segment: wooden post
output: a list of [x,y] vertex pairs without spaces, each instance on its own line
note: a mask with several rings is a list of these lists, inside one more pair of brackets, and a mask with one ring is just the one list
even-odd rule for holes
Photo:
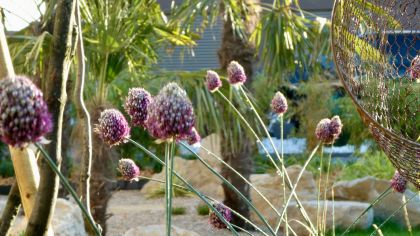
[[[14,168],[16,179],[18,185],[22,203],[27,220],[32,212],[39,183],[40,177],[34,151],[29,148],[16,148],[9,146],[10,153]],[[15,75],[7,43],[3,24],[0,19],[0,79],[7,77],[14,77]],[[53,235],[53,231],[49,229],[49,235]]]

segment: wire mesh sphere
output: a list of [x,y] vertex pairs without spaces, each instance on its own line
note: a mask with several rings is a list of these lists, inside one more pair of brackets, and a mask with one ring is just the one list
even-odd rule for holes
[[392,163],[401,174],[420,189],[420,80],[420,0],[336,0],[333,11],[332,22],[332,46],[336,68],[345,88],[356,105],[358,111],[379,145],[387,155]]

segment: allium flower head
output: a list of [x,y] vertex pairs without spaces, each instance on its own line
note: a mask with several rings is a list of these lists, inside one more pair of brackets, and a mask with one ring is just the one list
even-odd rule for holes
[[16,76],[13,78],[6,78],[0,81],[0,139],[7,144],[17,147],[22,147],[29,143],[40,141],[44,135],[52,130],[52,119],[45,102],[41,91],[27,78],[23,76]]
[[[209,216],[209,222],[214,228],[219,229],[223,229],[227,228],[227,224],[226,226],[221,219],[217,216],[215,212],[211,212]],[[230,210],[222,204],[217,204],[215,207],[215,208],[223,217],[227,222],[230,222],[232,219],[232,214]]]
[[273,98],[271,102],[271,107],[273,112],[279,115],[281,115],[287,111],[288,107],[287,101],[285,97],[281,92],[277,92]]
[[115,109],[107,109],[102,111],[98,120],[100,122],[96,126],[94,131],[99,134],[100,138],[105,142],[111,146],[120,144],[127,141],[125,140],[130,137],[130,128],[125,118],[121,112]]
[[232,61],[228,66],[227,70],[229,82],[232,85],[242,85],[247,79],[244,69],[237,61]]
[[221,81],[219,76],[215,71],[209,70],[207,72],[206,78],[206,82],[207,88],[208,88],[210,92],[214,92],[219,89],[218,88],[222,86],[222,81]]
[[418,55],[412,60],[410,68],[408,70],[409,74],[412,79],[420,79],[420,55]]
[[154,99],[152,103],[149,106],[148,113],[148,117],[146,122],[146,126],[150,134],[156,138],[163,140],[182,138],[188,136],[195,124],[195,118],[191,101],[189,100],[185,91],[179,87],[177,83],[168,83],[159,93]]
[[148,107],[152,100],[152,98],[149,92],[142,88],[131,88],[125,101],[124,108],[126,112],[130,115],[132,125],[136,126],[145,127],[145,122],[147,118],[147,111]]
[[403,176],[396,170],[394,175],[392,179],[391,178],[391,183],[390,183],[392,188],[393,188],[395,192],[404,193],[407,187],[407,181],[405,177]]
[[131,182],[132,180],[138,181],[138,178],[140,174],[140,170],[133,160],[129,159],[120,159],[118,165],[118,170],[121,174],[124,179]]
[[201,138],[199,134],[195,128],[192,128],[192,129],[186,138],[187,142],[189,145],[193,145],[198,144],[201,140]]
[[315,132],[315,134],[318,140],[319,140],[325,144],[330,144],[334,142],[338,137],[341,133],[342,128],[342,124],[340,119],[338,116],[334,116],[331,120],[327,118],[321,120],[317,125]]

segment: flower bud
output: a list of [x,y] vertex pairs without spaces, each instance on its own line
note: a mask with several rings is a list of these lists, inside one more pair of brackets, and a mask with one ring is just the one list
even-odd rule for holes
[[12,146],[18,147],[22,147],[28,144],[40,141],[43,137],[45,135],[52,130],[52,119],[45,102],[41,91],[33,84],[31,80],[23,76],[17,76],[15,77],[11,77],[0,80],[0,139],[4,142]]

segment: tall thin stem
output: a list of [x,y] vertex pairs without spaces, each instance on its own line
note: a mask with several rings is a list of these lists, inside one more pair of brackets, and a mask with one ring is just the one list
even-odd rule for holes
[[327,204],[326,199],[327,191],[329,183],[330,168],[332,156],[333,148],[333,144],[331,144],[331,150],[328,159],[327,169],[326,176],[326,180],[324,186],[324,194],[323,198],[324,202],[323,209],[323,214],[322,218],[323,222],[323,233],[327,232],[326,231],[326,227],[327,219],[326,221],[327,213]]
[[172,218],[171,220],[172,212],[172,203],[173,191],[172,187],[173,179],[173,170],[174,162],[173,160],[175,147],[174,146],[174,141],[170,141],[165,144],[165,175],[166,179],[165,184],[165,189],[166,211],[166,235],[169,236],[171,235],[171,228]]
[[[80,11],[80,0],[76,0],[76,4],[75,15],[77,27],[77,52],[78,72],[75,84],[74,96],[74,100],[77,116],[83,127],[82,132],[83,137],[82,148],[82,166],[80,175],[79,190],[83,202],[90,216],[91,214],[90,207],[90,184],[92,160],[92,130],[91,126],[90,115],[86,107],[84,100],[85,70],[85,57],[83,41],[82,25]],[[85,226],[88,231],[92,229],[86,227],[90,225],[87,218],[84,218]]]
[[[286,184],[290,191],[293,187],[292,182],[287,172],[286,168],[284,164],[284,161],[280,156],[267,129],[265,124],[261,117],[258,113],[255,107],[247,95],[242,86],[240,86],[240,90],[244,96],[245,100],[249,105],[251,109],[254,113],[258,120],[262,128],[270,142],[271,145],[274,150],[275,153],[280,162],[281,166],[281,171],[277,168],[278,169],[278,173],[284,178],[286,178]],[[302,215],[306,222],[314,233],[316,230],[313,225],[307,213],[303,207],[296,193],[292,192],[291,194],[293,195],[295,199],[299,209]]]
[[[237,232],[227,220],[222,216],[220,212],[216,210],[214,206],[207,200],[203,194],[198,191],[189,183],[175,171],[172,173],[185,184],[189,190],[190,190],[194,193],[209,206],[209,208],[215,212],[215,213],[219,218],[231,231],[234,235],[239,236]],[[152,157],[156,161],[164,166],[167,164],[164,162],[158,157],[140,144],[135,141],[131,139],[127,139],[128,141],[145,152],[148,156]]]
[[[288,236],[289,235],[288,222],[287,214],[286,193],[285,179],[283,176],[282,180],[283,196],[283,203],[284,215],[284,219],[286,226],[286,236]],[[284,120],[283,115],[282,113],[279,117],[280,121],[280,125],[281,147],[281,158],[284,162],[284,141],[283,143],[284,137]],[[280,222],[281,224],[281,219]]]
[[188,150],[203,164],[209,170],[219,178],[230,188],[243,199],[250,208],[254,210],[254,211],[261,220],[272,234],[276,235],[273,229],[268,223],[266,219],[262,216],[258,209],[256,209],[254,205],[234,186],[220,174],[211,167],[207,162],[203,160],[201,156],[199,155],[187,145],[181,142],[180,144]]
[[375,199],[370,203],[370,204],[353,222],[341,235],[342,236],[346,235],[351,229],[361,218],[367,212],[374,206],[378,203],[385,197],[389,194],[391,193],[391,191],[392,187],[390,186]]
[[[320,208],[320,204],[321,188],[322,178],[323,160],[323,155],[324,145],[322,145],[321,148],[320,162],[319,173],[318,183],[317,200],[317,209],[316,213],[317,219],[317,226],[318,234],[320,234],[321,229],[321,225]],[[324,203],[325,205],[325,202]]]
[[44,158],[50,167],[58,176],[66,190],[70,193],[73,198],[82,211],[82,212],[89,221],[94,230],[96,235],[99,236],[101,235],[101,231],[98,227],[98,226],[94,221],[92,217],[87,210],[80,200],[74,189],[72,188],[70,184],[64,176],[60,171],[55,163],[51,158],[49,155],[42,146],[35,142],[35,146],[40,150],[44,157]]
[[[399,207],[390,215],[389,216],[385,221],[381,223],[377,229],[374,229],[376,230],[369,235],[371,236],[375,235],[377,231],[381,229],[389,220],[393,217],[404,207],[413,199],[418,196],[416,195],[418,194],[413,194],[413,196],[411,197],[406,201]],[[420,195],[420,192],[419,193]]]

